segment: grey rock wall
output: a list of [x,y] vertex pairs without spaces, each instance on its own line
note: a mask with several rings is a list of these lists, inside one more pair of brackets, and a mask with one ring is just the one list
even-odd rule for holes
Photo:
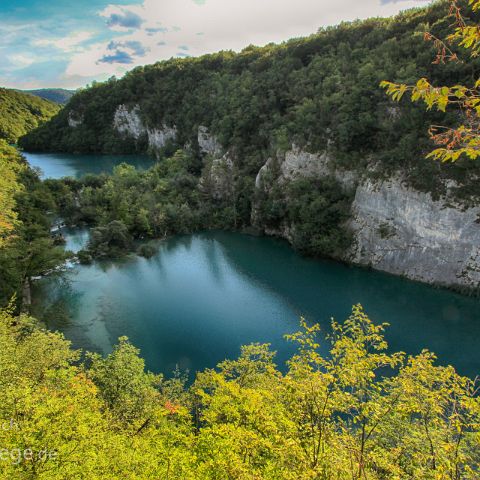
[[[352,218],[349,224],[354,236],[353,246],[343,257],[347,262],[372,268],[435,285],[476,288],[480,285],[480,206],[466,209],[454,203],[451,197],[436,201],[428,194],[419,192],[405,185],[400,176],[377,182],[361,178],[352,171],[341,171],[333,168],[327,154],[312,154],[293,147],[277,165],[280,171],[279,182],[287,182],[300,176],[314,177],[332,175],[346,188],[356,190],[352,208]],[[264,180],[274,164],[273,159],[269,159],[257,175],[255,188],[265,188]],[[289,238],[291,234],[286,226],[277,231],[265,232]],[[251,217],[255,220],[255,211]]]
[[140,115],[140,107],[136,105],[129,109],[126,105],[119,105],[114,115],[113,126],[119,133],[133,137],[134,139],[138,139],[143,135],[147,134],[149,147],[153,149],[159,149],[164,147],[169,140],[175,140],[177,133],[176,128],[164,125],[160,128],[151,129],[146,127],[143,122]]
[[355,264],[367,265],[380,270],[429,283],[447,286],[478,287],[480,280],[480,207],[465,209],[459,207],[446,206],[446,201],[434,201],[430,195],[416,191],[404,185],[400,177],[396,177],[376,184],[368,180],[358,186],[352,208],[353,216],[351,223],[355,239],[351,250],[345,258]]

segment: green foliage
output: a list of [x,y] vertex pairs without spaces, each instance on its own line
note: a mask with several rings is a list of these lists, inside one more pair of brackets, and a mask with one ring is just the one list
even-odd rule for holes
[[332,257],[340,257],[351,244],[351,235],[345,225],[350,216],[351,200],[349,195],[344,192],[339,184],[333,177],[323,177],[317,180],[307,179],[295,180],[288,185],[287,198],[287,217],[293,229],[293,236],[292,243],[295,248],[310,255],[320,255]]
[[89,253],[96,257],[100,257],[104,256],[109,257],[116,257],[128,252],[132,247],[132,239],[126,226],[124,223],[118,220],[115,220],[104,226],[97,227],[92,229],[88,246],[88,253]]
[[271,170],[263,179],[263,188],[257,193],[256,202],[257,208],[255,213],[257,223],[265,225],[269,231],[278,232],[284,231],[294,247],[301,252],[313,256],[323,256],[339,258],[351,244],[351,234],[346,224],[350,214],[352,200],[351,195],[343,190],[339,182],[334,177],[324,177],[316,179],[308,178],[299,178],[286,183],[278,183],[274,165]]
[[59,112],[61,107],[49,101],[28,94],[17,91],[0,88],[0,138],[12,144],[16,143],[19,138],[48,120]]
[[30,317],[14,317],[8,312],[0,313],[0,436],[1,451],[0,474],[3,478],[59,480],[66,478],[110,479],[125,478],[142,480],[146,478],[197,479],[333,480],[392,479],[475,480],[480,469],[480,401],[475,382],[458,375],[453,368],[435,366],[435,356],[426,350],[414,357],[389,352],[383,335],[385,326],[373,324],[358,304],[343,324],[333,321],[331,333],[327,338],[330,353],[325,357],[325,341],[319,339],[319,326],[301,322],[301,330],[287,337],[299,347],[283,372],[278,371],[270,345],[254,344],[243,347],[239,359],[221,362],[216,369],[197,373],[194,383],[188,388],[178,371],[170,380],[146,371],[138,350],[124,337],[106,358],[88,353],[85,362],[79,362],[79,355],[61,335],[43,330]]
[[18,177],[23,166],[21,158],[17,151],[12,147],[8,146],[4,140],[0,140],[0,249],[11,234],[17,224],[18,215],[15,209],[16,205],[15,196],[21,189]]
[[149,416],[154,414],[154,408],[158,401],[159,392],[155,389],[160,383],[160,377],[145,372],[144,360],[139,357],[139,351],[129,343],[127,338],[122,337],[112,353],[105,360],[97,354],[89,354],[91,364],[87,374],[98,387],[100,394],[106,405],[118,421],[135,431],[142,426]]
[[157,252],[158,250],[158,246],[153,242],[149,242],[141,245],[140,246],[137,251],[138,255],[139,255],[145,258],[150,258],[154,256]]
[[[111,80],[77,92],[65,109],[48,124],[25,137],[21,143],[26,149],[80,152],[130,152],[147,150],[145,139],[135,141],[116,132],[113,127],[113,118],[118,105],[137,106],[146,128],[177,127],[178,146],[189,144],[194,151],[197,147],[197,132],[200,125],[206,126],[233,155],[237,177],[252,182],[265,161],[295,144],[311,152],[322,152],[328,149],[331,157],[339,165],[355,171],[360,176],[389,174],[393,170],[400,170],[416,188],[437,194],[444,191],[443,179],[452,178],[465,188],[457,192],[459,197],[479,197],[478,184],[474,179],[480,167],[469,164],[432,166],[433,162],[418,162],[431,148],[427,127],[440,121],[447,126],[457,121],[457,115],[425,110],[419,105],[407,103],[392,105],[377,86],[385,77],[400,83],[413,82],[422,77],[439,84],[460,84],[468,80],[480,61],[476,58],[467,64],[432,65],[433,50],[431,45],[421,40],[426,29],[440,39],[449,33],[452,21],[448,16],[448,1],[439,1],[424,9],[414,9],[389,19],[373,19],[348,23],[321,30],[314,35],[260,48],[250,47],[239,53],[222,52],[197,58],[174,59],[134,69],[119,80]],[[68,125],[69,114],[83,121],[74,129]],[[365,167],[375,164],[375,169]]]
[[[434,125],[429,130],[430,136],[439,148],[434,150],[428,154],[426,158],[433,158],[442,162],[456,162],[462,157],[475,160],[480,156],[480,80],[477,76],[473,81],[468,77],[469,84],[455,84],[451,86],[435,86],[426,78],[422,78],[413,85],[383,81],[379,85],[386,89],[387,94],[395,101],[399,102],[406,93],[410,94],[412,102],[422,101],[429,110],[433,109],[445,113],[448,107],[454,107],[458,112],[461,123],[453,127]],[[480,34],[479,21],[475,13],[480,11],[480,0],[468,0],[468,4],[474,15],[473,21],[464,17],[465,13],[465,3],[457,0],[450,0],[450,13],[455,25],[454,31],[444,41],[429,32],[425,33],[425,41],[432,41],[437,50],[436,64],[459,61],[459,55],[448,46],[454,43],[469,52],[471,58],[477,58],[480,52]]]
[[45,212],[52,212],[57,208],[52,195],[46,185],[41,182],[36,172],[27,167],[26,163],[14,148],[6,145],[4,141],[0,140],[0,299],[0,306],[6,306],[15,295],[19,307],[28,307],[24,303],[23,295],[29,288],[31,278],[45,273],[52,270],[65,261],[66,255],[61,247],[56,246],[50,232],[51,221]]
[[[69,223],[73,225],[85,223],[96,227],[92,231],[87,253],[94,257],[115,256],[131,251],[133,246],[132,239],[163,238],[168,235],[179,233],[189,233],[200,229],[241,227],[250,224],[250,207],[241,207],[242,195],[238,194],[237,197],[228,202],[217,201],[199,187],[200,176],[190,173],[196,169],[196,161],[192,155],[180,150],[171,157],[163,159],[147,171],[139,171],[125,163],[115,168],[111,176],[88,176],[78,181],[70,179],[58,180],[49,180],[44,182],[55,200],[60,215]],[[140,254],[149,257],[156,251],[149,244],[140,247]],[[250,189],[252,184],[245,182],[246,188]]]

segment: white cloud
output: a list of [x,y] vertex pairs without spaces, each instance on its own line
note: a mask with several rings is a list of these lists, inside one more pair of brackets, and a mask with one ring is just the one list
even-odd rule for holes
[[[102,77],[114,74],[118,75],[135,66],[151,63],[174,56],[184,56],[186,51],[184,47],[188,47],[188,54],[194,56],[229,49],[239,51],[250,44],[264,45],[270,42],[280,42],[289,38],[308,35],[317,31],[319,27],[337,24],[341,22],[374,16],[389,16],[403,9],[429,4],[429,0],[403,0],[399,3],[374,0],[207,0],[203,3],[192,0],[144,0],[143,4],[127,6],[110,5],[100,13],[111,30],[115,31],[115,38],[125,42],[140,42],[148,53],[132,57],[132,63],[125,65],[98,61],[109,56],[108,43],[96,43],[75,53],[66,72],[67,76],[84,75]],[[63,48],[76,44],[67,42]]]
[[79,49],[83,43],[89,40],[94,36],[93,32],[83,31],[75,32],[66,37],[59,38],[55,39],[43,39],[35,40],[33,43],[34,46],[42,47],[51,46],[55,47],[65,52],[73,52]]
[[17,54],[7,55],[7,60],[9,61],[13,68],[23,68],[28,66],[32,64],[36,61],[36,57],[32,55],[19,53],[20,54]]

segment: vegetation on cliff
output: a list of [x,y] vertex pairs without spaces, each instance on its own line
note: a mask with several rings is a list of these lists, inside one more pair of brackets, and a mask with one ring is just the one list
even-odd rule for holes
[[[337,256],[348,246],[349,193],[332,177],[293,179],[282,185],[280,172],[266,172],[274,177],[267,189],[254,191],[254,177],[267,158],[277,158],[294,143],[312,152],[328,149],[336,164],[360,171],[367,165],[380,165],[371,175],[382,175],[397,168],[399,161],[419,188],[434,190],[443,175],[459,178],[469,190],[468,176],[478,167],[461,162],[454,167],[415,161],[429,146],[425,126],[436,116],[409,104],[394,109],[372,86],[391,73],[407,82],[421,70],[449,80],[468,78],[470,66],[456,65],[430,71],[430,53],[412,33],[425,27],[439,31],[448,28],[443,1],[428,10],[411,11],[394,20],[375,20],[340,26],[278,47],[250,48],[238,55],[223,53],[197,59],[175,60],[135,70],[120,81],[94,86],[74,96],[65,112],[21,141],[32,148],[80,151],[144,151],[147,139],[120,138],[111,123],[118,104],[139,105],[145,124],[155,129],[164,123],[177,126],[178,142],[159,154],[161,162],[143,173],[123,164],[107,175],[42,182],[17,152],[0,139],[0,305],[12,304],[0,313],[0,477],[21,479],[114,478],[324,480],[402,479],[475,480],[480,472],[480,401],[478,382],[458,375],[453,368],[436,366],[434,355],[426,350],[415,356],[388,352],[383,325],[374,325],[358,304],[343,324],[333,321],[326,341],[319,339],[319,326],[301,322],[301,331],[286,338],[299,346],[296,354],[279,369],[269,345],[255,344],[242,347],[239,359],[223,361],[217,368],[197,373],[191,386],[178,370],[169,376],[147,372],[139,351],[124,337],[107,357],[74,350],[61,334],[48,331],[34,319],[16,313],[22,306],[22,292],[31,277],[55,268],[65,257],[51,237],[49,212],[61,213],[68,223],[93,226],[89,250],[80,254],[81,259],[121,254],[132,249],[133,241],[206,228],[241,228],[250,225],[252,210],[260,224],[275,231],[286,228],[294,246],[310,254]],[[207,125],[234,159],[227,187],[220,193],[211,174],[213,158],[200,153],[197,134],[199,125]],[[68,126],[73,111],[76,127]],[[438,169],[441,175],[426,175]]]
[[18,175],[22,168],[22,164],[21,159],[16,150],[8,145],[4,140],[0,140],[0,246],[1,248],[11,235],[17,223],[18,215],[16,211],[16,206],[15,195],[20,191],[21,186],[18,180]]
[[[460,124],[452,127],[440,125],[431,126],[429,132],[430,136],[437,146],[428,156],[444,162],[454,162],[463,156],[470,159],[477,159],[480,155],[480,78],[470,78],[470,83],[466,85],[460,84],[445,86],[435,86],[426,78],[422,78],[414,85],[398,84],[383,80],[381,84],[395,101],[400,101],[406,93],[410,93],[412,101],[423,101],[429,110],[433,108],[441,112],[445,112],[449,106],[457,109],[459,113]],[[452,43],[465,49],[471,58],[476,58],[480,52],[480,26],[466,17],[467,10],[462,9],[463,2],[456,0],[450,0],[450,12],[455,21],[454,31],[443,40],[429,32],[425,32],[425,40],[432,42],[437,50],[435,64],[443,64],[450,62],[461,62],[459,56],[451,47]],[[472,12],[480,12],[480,0],[467,0]]]
[[59,105],[32,95],[14,90],[0,88],[0,138],[11,144],[15,144],[19,138],[48,120],[58,113],[60,109]]
[[[222,198],[216,198],[198,175],[198,163],[192,154],[179,150],[171,157],[164,159],[148,170],[143,172],[125,164],[116,167],[112,175],[88,175],[82,179],[46,180],[45,187],[49,189],[61,217],[71,225],[87,224],[93,227],[85,259],[92,257],[117,256],[132,250],[134,239],[160,238],[177,233],[189,233],[204,229],[240,229],[250,226],[253,190],[253,184],[245,184],[245,188]],[[314,256],[339,257],[349,244],[348,231],[344,224],[349,216],[351,199],[341,189],[334,178],[322,181],[298,180],[290,184],[286,198],[282,193],[267,199],[259,199],[258,220],[274,228],[281,223],[289,226],[292,232],[292,243],[298,249]]]

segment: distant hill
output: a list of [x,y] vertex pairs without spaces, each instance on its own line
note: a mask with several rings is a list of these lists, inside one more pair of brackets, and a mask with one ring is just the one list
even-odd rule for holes
[[59,88],[46,88],[48,89],[25,90],[23,91],[30,94],[62,105],[66,104],[76,91]]
[[60,105],[33,95],[15,90],[0,88],[0,139],[4,139],[9,143],[16,143],[19,138],[48,120],[61,110]]

